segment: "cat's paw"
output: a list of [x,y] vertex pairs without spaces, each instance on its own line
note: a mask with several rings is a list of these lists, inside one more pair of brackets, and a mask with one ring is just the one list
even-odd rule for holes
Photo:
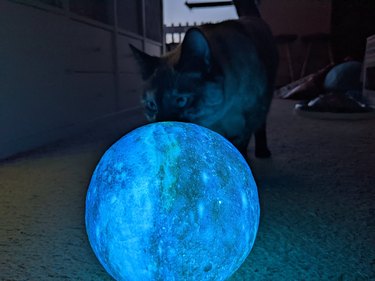
[[271,153],[269,149],[265,148],[266,149],[261,149],[255,150],[255,157],[258,158],[269,158],[271,157]]

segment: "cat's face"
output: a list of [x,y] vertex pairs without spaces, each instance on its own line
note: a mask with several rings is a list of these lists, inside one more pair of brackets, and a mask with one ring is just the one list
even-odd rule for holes
[[[219,102],[218,97],[223,96],[219,93],[223,87],[220,79],[210,79],[197,72],[180,72],[171,67],[165,67],[156,68],[149,81],[146,84],[142,100],[145,110],[146,117],[150,121],[174,121],[197,122],[208,113],[208,107],[214,103]],[[216,101],[212,101],[216,97]]]
[[215,118],[215,107],[223,101],[223,77],[216,71],[212,71],[212,64],[209,51],[209,47],[199,33],[192,33],[186,37],[179,54],[179,59],[175,64],[168,62],[169,57],[161,58],[152,57],[133,49],[142,69],[142,73],[145,83],[144,93],[142,99],[146,116],[149,121],[175,121],[192,122],[200,124],[208,123],[210,119]]

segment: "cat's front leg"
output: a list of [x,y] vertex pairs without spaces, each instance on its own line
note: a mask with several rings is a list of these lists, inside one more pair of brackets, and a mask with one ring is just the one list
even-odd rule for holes
[[271,155],[271,153],[269,149],[268,148],[267,142],[266,127],[266,123],[264,123],[260,128],[255,131],[255,156],[258,158],[269,158]]
[[239,152],[240,152],[246,161],[248,161],[247,150],[247,144],[245,145],[239,145],[241,146],[237,145],[237,148]]

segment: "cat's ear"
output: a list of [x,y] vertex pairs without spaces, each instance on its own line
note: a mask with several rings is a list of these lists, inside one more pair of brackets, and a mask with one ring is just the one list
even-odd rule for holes
[[129,46],[132,51],[134,56],[140,67],[141,73],[143,79],[146,80],[153,74],[155,70],[160,64],[160,58],[158,57],[153,56],[149,55],[133,46],[133,45],[129,44]]
[[208,72],[211,67],[211,51],[207,40],[203,33],[197,28],[191,28],[186,32],[181,48],[181,53],[179,61],[176,67],[177,71],[188,72]]

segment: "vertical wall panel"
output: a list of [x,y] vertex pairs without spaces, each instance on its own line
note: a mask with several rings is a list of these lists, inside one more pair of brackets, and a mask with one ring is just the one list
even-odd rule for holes
[[160,0],[145,0],[145,14],[146,20],[145,18],[146,28],[146,37],[158,42],[162,42],[162,35],[163,37],[162,30],[162,4]]
[[134,39],[124,36],[120,36],[118,40],[119,48],[119,67],[120,71],[119,92],[119,107],[122,109],[130,108],[140,106],[140,98],[142,91],[142,87],[143,83],[139,71],[139,66],[137,63],[129,46],[129,43],[138,48],[142,50],[142,41],[138,39]]
[[106,24],[113,24],[114,17],[113,13],[113,9],[114,1],[112,0],[69,0],[69,5],[70,11],[79,15],[83,16],[102,22]]
[[66,84],[67,98],[70,104],[69,109],[71,115],[74,121],[78,123],[96,119],[106,115],[114,111],[115,107],[115,97],[114,78],[112,74],[94,73],[75,73],[67,75]]
[[119,107],[122,109],[126,109],[138,107],[141,105],[140,100],[141,102],[142,88],[142,81],[139,75],[134,73],[121,73],[120,76],[120,88]]
[[99,72],[113,72],[113,51],[112,32],[94,27],[81,22],[69,21],[67,35],[63,38],[68,56],[66,63],[67,72],[71,71],[88,72],[92,71]]
[[142,28],[141,23],[142,19],[141,2],[140,0],[135,1],[133,0],[121,0],[117,1],[117,12],[118,26],[122,29],[133,32],[137,34],[141,34],[142,32]]
[[134,39],[123,35],[118,36],[118,49],[119,47],[118,54],[118,60],[119,68],[120,72],[132,72],[130,73],[138,72],[138,66],[136,62],[132,52],[129,46],[129,44],[131,44],[137,48],[141,50],[142,48],[142,40],[138,39]]
[[42,130],[47,130],[54,126],[62,126],[69,115],[65,111],[66,102],[64,88],[64,69],[66,57],[64,40],[66,33],[66,18],[6,1],[0,1],[0,10],[5,12],[0,16],[0,34],[1,38],[0,59],[1,63],[0,74],[0,93],[1,97],[0,108],[0,122],[1,134],[0,141],[9,141],[22,136],[34,134]]

